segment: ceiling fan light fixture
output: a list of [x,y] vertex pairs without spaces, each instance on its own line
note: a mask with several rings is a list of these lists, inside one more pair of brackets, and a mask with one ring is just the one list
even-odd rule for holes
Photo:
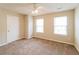
[[38,10],[35,10],[36,15],[38,12]]
[[33,12],[32,10],[32,14],[38,14],[38,10],[34,10]]
[[37,9],[36,4],[33,4],[33,7],[34,11],[33,9],[32,14],[36,14],[34,15],[38,14],[38,7]]

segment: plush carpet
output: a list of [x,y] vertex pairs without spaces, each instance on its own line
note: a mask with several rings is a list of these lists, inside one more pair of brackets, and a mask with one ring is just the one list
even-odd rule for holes
[[3,55],[79,55],[78,51],[76,50],[74,46],[62,43],[60,43],[52,41],[41,39],[35,38],[31,38],[33,39],[24,39],[18,40],[4,46],[1,46],[0,49],[0,54]]

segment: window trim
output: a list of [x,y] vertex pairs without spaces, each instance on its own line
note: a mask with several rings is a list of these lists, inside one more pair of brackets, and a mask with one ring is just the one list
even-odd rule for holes
[[54,21],[56,17],[67,17],[67,21],[66,30],[66,34],[61,34],[57,33],[59,34],[55,33],[54,27],[55,29],[55,25],[53,20],[53,32],[55,35],[59,35],[66,36],[68,35],[68,16],[54,16]]
[[[38,33],[44,33],[44,18],[37,18],[35,21],[35,32]],[[43,31],[39,32],[37,32],[37,27],[36,29],[37,25],[36,23],[38,19],[39,20],[42,19],[43,21]]]

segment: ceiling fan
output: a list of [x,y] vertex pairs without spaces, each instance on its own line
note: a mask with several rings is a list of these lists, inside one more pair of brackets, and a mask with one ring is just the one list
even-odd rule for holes
[[33,3],[33,9],[32,14],[37,15],[39,13],[39,9],[41,9],[41,6],[37,7],[37,4],[35,3]]

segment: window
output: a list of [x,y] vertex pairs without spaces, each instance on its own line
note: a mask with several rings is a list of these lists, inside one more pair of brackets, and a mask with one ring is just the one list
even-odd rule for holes
[[36,32],[44,32],[44,27],[43,29],[44,24],[44,20],[41,18],[39,19],[37,19],[36,22]]
[[67,16],[64,16],[60,17],[55,17],[54,20],[54,34],[67,35]]

